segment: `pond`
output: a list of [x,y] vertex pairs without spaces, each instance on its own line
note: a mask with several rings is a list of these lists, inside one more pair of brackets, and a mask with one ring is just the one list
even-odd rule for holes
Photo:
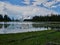
[[60,28],[60,24],[49,24],[45,22],[0,22],[0,34],[4,34],[13,33],[20,33],[27,32],[36,31],[49,30],[59,30]]

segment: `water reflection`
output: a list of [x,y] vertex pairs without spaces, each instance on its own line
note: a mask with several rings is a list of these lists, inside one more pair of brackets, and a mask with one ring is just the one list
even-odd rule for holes
[[34,26],[32,27],[39,28],[43,27],[49,29],[50,28],[52,30],[60,30],[60,24],[31,24]]
[[4,26],[4,28],[7,28],[11,25],[9,24],[3,24]]
[[58,30],[56,31],[60,30],[60,29],[59,25],[58,27],[51,27],[52,30]]
[[3,26],[3,24],[0,24],[0,30]]
[[9,28],[7,27],[11,24],[0,24],[0,28],[1,30],[4,26],[4,28]]
[[60,30],[60,24],[48,24],[42,23],[30,22],[6,22],[8,23],[4,23],[0,24],[0,34],[11,33],[17,33],[26,32],[35,31],[48,30]]

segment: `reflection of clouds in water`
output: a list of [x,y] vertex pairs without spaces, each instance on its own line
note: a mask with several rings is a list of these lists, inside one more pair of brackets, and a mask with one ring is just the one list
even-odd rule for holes
[[28,29],[32,28],[32,25],[30,24],[10,24],[10,26],[6,29]]
[[[58,25],[57,28],[55,27],[50,26],[52,25],[48,26],[44,26],[44,22],[43,24],[41,23],[42,24],[38,23],[28,22],[14,22],[16,23],[12,22],[11,23],[9,22],[8,22],[4,24],[0,24],[0,31],[1,35],[3,32],[4,34],[7,33],[16,33],[21,32],[19,33],[23,32],[27,32],[36,31],[47,30],[54,29],[58,29]],[[60,28],[59,27],[59,29],[60,29]]]

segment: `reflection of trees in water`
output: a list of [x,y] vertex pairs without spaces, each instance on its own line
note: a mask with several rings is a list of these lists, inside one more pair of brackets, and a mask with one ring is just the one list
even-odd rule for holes
[[60,27],[51,27],[52,30],[60,30]]
[[[29,24],[15,24],[13,25],[14,24],[10,25],[10,27],[8,28],[14,29],[27,29],[31,28],[31,25]],[[13,28],[11,28],[11,27],[12,27]]]
[[[32,25],[31,24],[2,24],[0,25],[0,29],[3,29],[4,28],[4,29],[9,29],[10,31],[12,29],[14,30],[14,29],[29,29],[30,28],[31,29],[32,28]],[[2,27],[4,27],[2,28]]]
[[42,28],[40,27],[48,28],[48,26],[43,24],[33,24],[31,25],[35,28]]
[[49,28],[52,30],[60,30],[60,24],[33,24],[31,25],[35,28],[39,28],[43,27],[48,29]]
[[[4,28],[13,29],[25,29],[38,28],[45,28],[49,29],[50,28],[52,30],[60,30],[60,24],[0,24],[0,28],[1,30],[3,26]],[[8,27],[9,27],[10,28],[8,28]]]
[[3,26],[4,29],[27,29],[32,28],[32,25],[30,24],[0,24],[0,28],[1,30]]
[[0,24],[0,30],[3,26],[3,24]]
[[7,28],[11,25],[9,24],[0,24],[0,28],[1,30],[4,26],[4,28]]
[[4,24],[4,28],[8,28],[10,25],[11,24]]

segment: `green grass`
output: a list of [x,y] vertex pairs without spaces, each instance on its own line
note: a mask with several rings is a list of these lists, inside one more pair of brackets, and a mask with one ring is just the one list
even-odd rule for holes
[[0,34],[0,45],[46,45],[47,42],[51,42],[60,43],[60,32],[52,30],[46,30],[48,31],[44,31],[32,32],[23,33],[11,34]]

